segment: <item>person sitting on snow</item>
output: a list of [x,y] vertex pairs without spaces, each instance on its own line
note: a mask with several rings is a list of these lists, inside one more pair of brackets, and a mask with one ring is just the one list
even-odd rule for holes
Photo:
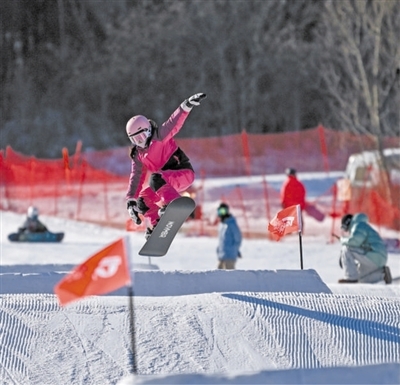
[[24,232],[28,232],[35,233],[44,232],[48,231],[45,225],[38,219],[39,213],[38,209],[36,207],[30,206],[27,211],[27,216],[25,221],[22,226],[18,229],[19,233]]
[[374,283],[383,280],[388,284],[392,281],[389,267],[386,265],[388,258],[386,247],[381,236],[368,223],[368,217],[363,213],[359,213],[354,215],[348,214],[342,217],[341,223],[341,227],[345,232],[349,232],[349,236],[341,236],[340,239],[342,245],[340,257],[340,264],[344,271],[345,278],[339,280],[338,283]]

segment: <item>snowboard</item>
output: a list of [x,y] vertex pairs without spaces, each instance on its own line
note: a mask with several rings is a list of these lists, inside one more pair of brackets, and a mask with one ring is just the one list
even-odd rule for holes
[[48,232],[43,232],[31,233],[27,232],[17,233],[12,233],[8,235],[8,239],[12,242],[61,242],[64,236],[64,233],[54,233],[47,231]]
[[307,214],[315,219],[320,222],[321,222],[324,220],[325,216],[316,206],[308,202],[306,202],[304,210]]
[[195,204],[194,200],[188,197],[180,197],[171,202],[167,207],[165,212],[161,217],[153,232],[139,252],[139,256],[158,257],[164,256],[167,253],[170,246],[177,233],[185,221],[195,209]]

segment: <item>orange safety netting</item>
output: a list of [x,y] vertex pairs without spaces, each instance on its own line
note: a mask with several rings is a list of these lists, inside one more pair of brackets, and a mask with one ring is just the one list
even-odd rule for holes
[[[282,174],[287,167],[295,168],[300,172],[317,172],[344,171],[350,154],[377,148],[372,136],[355,135],[319,127],[299,132],[276,134],[249,134],[244,131],[240,134],[208,138],[178,138],[177,142],[189,157],[195,169],[197,177],[191,193],[195,198],[198,207],[190,228],[193,233],[215,233],[215,210],[220,200],[225,200],[232,207],[245,234],[266,236],[268,222],[280,208],[279,187],[268,184],[266,176],[273,174]],[[39,159],[18,153],[9,147],[0,152],[0,172],[1,209],[25,212],[29,205],[36,205],[41,213],[117,226],[127,226],[130,230],[138,229],[129,222],[125,207],[125,194],[130,170],[129,147],[105,150],[81,152],[81,144],[78,143],[76,153],[70,156],[64,148],[59,159]],[[312,202],[326,215],[334,221],[346,212],[365,211],[374,223],[398,229],[400,220],[398,202],[389,203],[387,197],[378,189],[355,190],[351,202],[338,202],[336,186],[333,181],[331,186],[318,197],[313,197]],[[214,177],[246,176],[252,175],[260,178],[254,183],[246,183],[223,190],[209,188],[205,180]],[[398,147],[398,138],[385,138],[384,147]],[[306,217],[306,223],[314,220]]]
[[[244,131],[240,134],[203,138],[177,138],[177,142],[190,159],[197,174],[204,173],[209,177],[220,176],[240,176],[247,175],[280,174],[288,167],[296,168],[300,172],[344,171],[350,155],[367,150],[375,150],[377,146],[372,135],[358,135],[346,132],[340,132],[320,126],[316,128],[301,131],[275,134],[251,134]],[[119,175],[128,175],[130,168],[128,145],[127,147],[96,151],[85,152],[81,155],[87,162],[96,168],[103,169]],[[399,147],[399,139],[395,137],[384,138],[383,144],[385,148]]]
[[[178,143],[191,159],[196,171],[203,171],[209,176],[225,176],[279,174],[284,172],[285,168],[292,167],[301,172],[311,172],[341,170],[345,169],[348,158],[351,154],[367,150],[376,149],[376,144],[372,136],[364,135],[357,135],[346,132],[339,132],[320,126],[316,128],[300,131],[275,134],[250,134],[244,131],[240,134],[208,138],[184,139],[178,139]],[[398,147],[399,143],[398,138],[384,138],[384,147]]]

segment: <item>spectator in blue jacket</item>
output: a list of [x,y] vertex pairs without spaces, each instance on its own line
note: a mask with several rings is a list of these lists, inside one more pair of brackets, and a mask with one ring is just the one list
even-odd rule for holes
[[217,210],[217,213],[220,220],[219,227],[218,226],[219,241],[217,249],[217,254],[219,262],[218,265],[218,269],[235,269],[236,262],[238,257],[241,258],[240,249],[242,238],[241,231],[233,215],[229,211],[229,206],[225,203],[221,203]]
[[348,214],[343,216],[341,228],[350,235],[339,237],[342,245],[340,259],[340,263],[344,270],[345,278],[339,280],[339,283],[374,283],[383,280],[388,284],[392,281],[390,270],[386,265],[388,258],[386,247],[381,236],[368,223],[368,217],[363,213],[359,213],[354,215]]

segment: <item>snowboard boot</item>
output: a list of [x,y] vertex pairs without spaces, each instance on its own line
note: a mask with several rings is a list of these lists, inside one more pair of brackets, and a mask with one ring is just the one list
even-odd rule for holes
[[391,284],[392,282],[392,277],[390,269],[388,266],[384,266],[383,271],[384,269],[384,280],[386,284]]
[[150,237],[154,229],[155,228],[147,227],[145,235],[145,239],[148,240]]
[[150,227],[147,227],[145,235],[145,239],[148,240],[153,232],[159,221],[159,218],[158,218],[155,223],[155,224]]
[[165,212],[167,207],[167,206],[168,205],[165,205],[161,207],[158,211],[158,214],[160,218]]

